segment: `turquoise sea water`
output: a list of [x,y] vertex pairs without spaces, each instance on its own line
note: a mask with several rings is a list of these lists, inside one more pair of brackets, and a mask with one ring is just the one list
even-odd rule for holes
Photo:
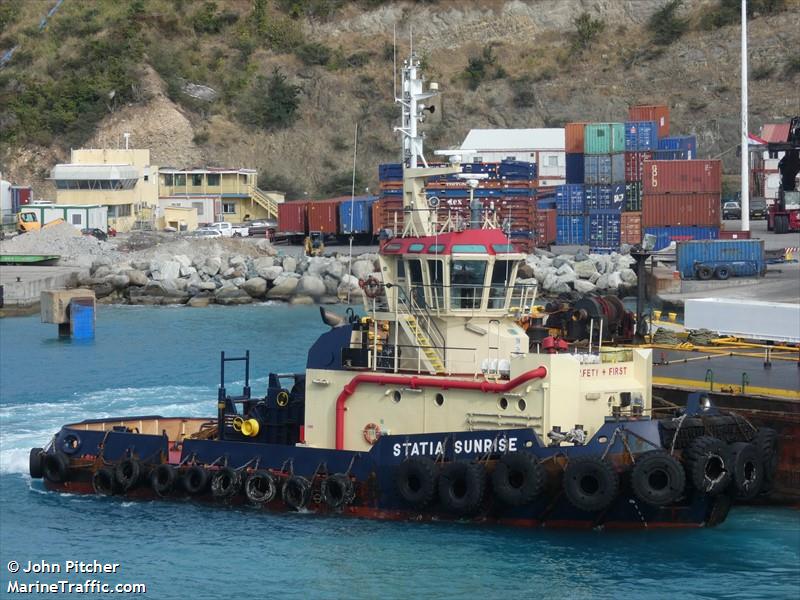
[[[264,394],[267,372],[302,370],[307,346],[324,330],[316,308],[262,305],[241,307],[172,308],[100,307],[95,341],[84,343],[59,342],[55,325],[40,324],[38,317],[0,319],[0,597],[18,597],[8,591],[9,581],[30,582],[97,579],[105,583],[145,583],[148,598],[755,598],[800,598],[800,512],[790,509],[734,508],[725,524],[717,528],[685,531],[581,532],[515,529],[452,524],[393,523],[297,514],[270,514],[250,509],[228,509],[182,502],[136,502],[49,493],[27,476],[28,448],[44,445],[63,423],[91,417],[131,414],[214,415],[220,349],[235,355],[251,350],[255,394]],[[69,561],[121,563],[116,574],[8,574],[7,563],[13,560],[25,565],[30,560],[64,564]],[[242,382],[233,366],[229,380]],[[32,595],[28,597],[58,597],[62,594]]]

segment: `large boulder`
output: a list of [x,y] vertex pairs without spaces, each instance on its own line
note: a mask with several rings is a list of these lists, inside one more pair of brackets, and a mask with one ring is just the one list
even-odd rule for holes
[[235,268],[242,267],[246,266],[246,260],[243,256],[239,255],[231,256],[228,262],[230,266]]
[[284,271],[289,272],[295,272],[297,269],[297,261],[294,257],[288,256],[283,258],[282,265]]
[[102,280],[108,276],[113,274],[113,271],[110,266],[102,265],[94,269],[93,276],[95,280]]
[[130,280],[128,276],[124,274],[114,275],[110,277],[109,281],[114,288],[115,289],[120,290],[125,288],[129,286]]
[[574,271],[576,276],[582,279],[589,279],[593,274],[597,273],[597,269],[595,265],[592,261],[587,259],[574,264]]
[[314,298],[318,298],[322,296],[326,293],[326,288],[325,284],[321,278],[315,275],[305,274],[300,279],[297,288],[297,293],[300,295],[306,295]]
[[252,302],[252,297],[247,292],[232,285],[226,285],[215,291],[214,296],[216,303],[224,305],[232,305],[247,304]]
[[269,269],[274,268],[274,258],[267,256],[265,257],[259,257],[253,261],[253,271],[258,274],[258,276],[266,278],[264,273]]
[[351,274],[360,280],[366,280],[374,271],[374,265],[372,260],[366,260],[360,259],[353,262],[351,269]]
[[622,283],[622,279],[619,272],[613,272],[608,275],[608,289],[615,290],[620,287]]
[[211,276],[213,276],[219,273],[221,268],[222,262],[220,257],[209,257],[205,262],[202,268],[202,271]]
[[285,300],[293,296],[298,285],[299,279],[282,275],[275,279],[274,286],[267,292],[266,297],[269,299]]
[[141,271],[145,272],[150,270],[150,262],[146,260],[135,260],[131,262],[132,269]]
[[187,292],[176,289],[170,282],[166,283],[158,281],[153,281],[142,287],[129,287],[130,300],[132,304],[183,304],[188,300],[189,296]]
[[259,276],[248,280],[243,284],[242,289],[252,297],[257,298],[261,298],[266,294],[267,288],[267,281]]
[[176,255],[172,258],[182,266],[180,267],[188,267],[192,266],[192,262],[188,256],[184,255]]
[[337,279],[326,274],[323,278],[323,282],[325,286],[326,295],[331,296],[336,296],[339,283]]
[[341,280],[344,275],[347,274],[348,266],[339,261],[333,261],[328,265],[326,273],[337,280]]
[[332,261],[330,259],[322,257],[311,257],[308,261],[307,273],[310,275],[314,275],[322,277],[327,270]]
[[181,266],[180,271],[180,276],[183,277],[189,277],[197,273],[197,271],[195,267],[191,266]]
[[112,260],[105,256],[99,256],[92,261],[91,266],[91,271],[93,275],[100,267],[107,267],[112,264]]
[[194,307],[206,307],[210,305],[213,301],[213,296],[207,295],[196,295],[188,300],[187,306]]
[[556,269],[556,275],[561,276],[569,274],[574,275],[574,271],[572,267],[567,263],[565,263]]
[[594,284],[588,281],[578,279],[573,283],[575,291],[583,294],[587,294],[594,291],[596,287]]
[[534,277],[535,273],[534,268],[527,263],[523,263],[518,267],[517,277],[523,279],[529,279]]
[[351,275],[344,275],[337,288],[337,297],[345,302],[348,298],[351,300],[360,298],[360,288],[358,279]]
[[168,260],[162,261],[158,260],[151,263],[152,279],[156,281],[161,281],[171,279],[177,279],[180,275],[180,270],[181,266],[179,262],[172,260]]
[[315,303],[314,298],[306,295],[299,295],[291,298],[289,302],[293,305],[310,305]]
[[136,269],[125,272],[129,279],[129,285],[134,286],[144,286],[148,284],[148,279],[146,275],[143,271]]
[[626,268],[619,271],[619,275],[624,283],[629,285],[633,285],[637,283],[637,276],[634,270],[629,268]]
[[260,276],[269,281],[275,280],[283,271],[282,267],[277,265],[262,269],[258,271],[259,275]]

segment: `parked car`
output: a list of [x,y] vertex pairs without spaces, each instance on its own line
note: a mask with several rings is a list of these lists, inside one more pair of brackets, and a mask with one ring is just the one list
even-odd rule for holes
[[265,237],[269,239],[273,239],[277,228],[277,221],[273,219],[266,219],[262,220],[254,221],[248,223],[249,229],[249,235],[252,237]]
[[765,198],[759,197],[754,197],[749,199],[749,213],[751,219],[767,219],[767,202]]
[[219,238],[224,237],[220,230],[213,228],[201,228],[196,230],[189,233],[187,237],[208,239],[209,238]]
[[722,214],[723,219],[741,219],[741,205],[737,202],[724,202]]
[[247,225],[239,224],[234,224],[227,222],[215,222],[208,227],[219,230],[224,237],[245,237],[249,236],[249,229]]
[[98,228],[87,228],[89,229],[84,229],[80,232],[85,236],[91,236],[97,238],[98,240],[105,241],[108,239],[108,234],[102,230]]

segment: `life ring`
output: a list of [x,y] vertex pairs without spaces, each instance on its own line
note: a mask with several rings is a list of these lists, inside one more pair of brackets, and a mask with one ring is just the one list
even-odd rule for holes
[[123,460],[117,464],[114,470],[114,476],[116,481],[125,492],[137,484],[140,478],[142,469],[139,461],[133,458],[129,458]]
[[534,455],[526,452],[514,452],[503,455],[496,465],[491,477],[494,495],[505,504],[511,506],[521,506],[531,503],[542,491],[546,481],[546,473],[544,468]]
[[249,501],[255,504],[264,504],[273,500],[277,493],[277,481],[274,475],[268,471],[264,470],[257,470],[247,476],[243,487],[245,495]]
[[438,481],[438,492],[441,504],[448,512],[460,515],[474,514],[479,508],[484,498],[486,483],[486,473],[482,464],[474,462],[458,461],[448,463],[441,469]]
[[590,512],[599,511],[608,507],[616,497],[619,490],[619,476],[611,465],[598,457],[577,457],[570,460],[564,472],[563,484],[565,494],[570,503],[578,509]]
[[359,285],[362,289],[366,297],[371,299],[379,297],[383,294],[383,283],[374,276],[370,276],[365,280],[359,280]]
[[208,487],[209,479],[209,474],[206,469],[198,465],[193,465],[184,472],[181,478],[181,484],[185,491],[191,495],[196,495],[205,492]]
[[31,448],[29,455],[29,473],[32,479],[41,479],[43,476],[43,470],[44,450],[41,448]]
[[174,467],[168,464],[163,463],[156,466],[152,471],[150,475],[150,484],[155,493],[159,496],[163,496],[167,494],[173,489],[176,478],[176,471]]
[[43,471],[43,476],[48,480],[55,483],[62,483],[68,480],[68,476],[69,458],[63,452],[57,451],[56,452],[45,454],[42,467]]
[[380,438],[382,434],[381,428],[378,424],[374,423],[368,423],[363,430],[363,437],[366,442],[371,446],[376,444]]
[[717,495],[727,488],[732,478],[731,469],[732,461],[729,448],[726,444],[717,438],[710,436],[701,436],[694,439],[684,452],[684,456],[687,474],[695,488],[710,495]]
[[211,487],[212,495],[218,498],[224,498],[232,496],[238,491],[240,483],[240,477],[237,471],[229,467],[224,467],[213,473],[211,477]]
[[684,494],[686,481],[684,470],[677,459],[662,450],[652,450],[641,455],[637,459],[631,473],[631,485],[635,496],[641,501],[647,504],[658,507],[669,505],[678,500]]
[[70,432],[63,436],[60,442],[60,447],[63,452],[68,455],[73,455],[77,453],[81,446],[81,439],[75,432]]
[[423,508],[428,505],[434,500],[437,489],[437,474],[435,464],[429,457],[413,457],[405,460],[399,465],[395,474],[395,481],[400,497],[408,504],[417,509]]
[[355,496],[353,483],[348,475],[341,473],[337,473],[328,476],[321,481],[321,498],[330,509],[337,509],[344,505],[351,503]]
[[115,472],[110,468],[106,467],[102,467],[93,473],[92,478],[92,485],[95,492],[99,495],[111,495],[114,493],[115,483]]
[[764,479],[764,467],[757,449],[753,444],[744,442],[731,444],[732,464],[732,477],[738,498],[748,500],[754,498],[761,490]]
[[310,498],[311,482],[306,478],[301,476],[293,475],[288,478],[283,487],[282,492],[282,499],[288,506],[296,510],[300,510],[306,506]]

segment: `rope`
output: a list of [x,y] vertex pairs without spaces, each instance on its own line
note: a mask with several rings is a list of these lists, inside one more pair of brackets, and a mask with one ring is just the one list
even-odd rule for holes
[[687,415],[685,412],[684,414],[677,418],[672,420],[678,420],[678,426],[674,434],[670,449],[670,455],[674,455],[675,444],[677,440],[679,432]]

